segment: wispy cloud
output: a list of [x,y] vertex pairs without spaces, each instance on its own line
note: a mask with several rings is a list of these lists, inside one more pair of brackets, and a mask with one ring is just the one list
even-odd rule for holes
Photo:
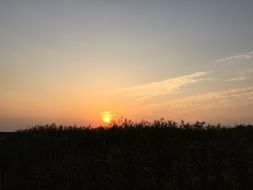
[[247,101],[247,99],[250,99],[253,95],[253,87],[249,87],[245,88],[239,88],[226,90],[222,91],[210,92],[203,94],[198,95],[178,100],[178,102],[187,103],[196,103],[207,102],[211,103],[215,102],[220,103],[218,102],[223,102],[226,100],[235,98],[239,98],[240,100]]
[[243,54],[240,54],[232,56],[219,59],[214,62],[216,63],[221,63],[235,61],[239,61],[248,60],[253,58],[253,51],[248,52]]
[[227,101],[233,101],[231,100],[237,101],[235,102],[242,101],[251,104],[253,103],[253,87],[248,87],[246,88],[242,88],[230,89],[221,91],[209,92],[201,94],[183,98],[176,100],[163,103],[156,104],[152,104],[147,107],[151,107],[167,106],[178,107],[185,107],[203,105],[201,106],[214,105],[217,103],[223,103]]
[[202,93],[197,95],[181,98],[177,100],[173,100],[154,104],[150,104],[140,107],[138,111],[141,112],[150,113],[152,118],[156,118],[158,113],[167,118],[171,118],[177,120],[183,119],[188,121],[205,120],[209,122],[223,122],[232,123],[243,117],[242,122],[252,121],[253,101],[253,87],[249,87],[247,88],[238,88],[218,91]]
[[248,68],[243,70],[248,73],[252,73],[253,72],[253,68]]
[[119,93],[124,93],[130,96],[138,97],[139,99],[143,99],[152,97],[162,95],[173,93],[177,91],[184,86],[188,85],[189,84],[196,83],[202,80],[203,80],[203,76],[204,76],[209,72],[197,72],[195,73],[178,77],[156,82],[141,85],[120,89],[116,91]]
[[243,76],[243,77],[232,78],[225,80],[228,82],[238,81],[242,81],[248,79],[248,78]]

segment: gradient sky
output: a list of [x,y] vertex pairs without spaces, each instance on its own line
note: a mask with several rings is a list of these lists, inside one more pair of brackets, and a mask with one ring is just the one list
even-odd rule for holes
[[95,125],[101,123],[101,112],[112,112],[114,119],[124,116],[134,120],[151,120],[163,117],[167,119],[193,121],[199,120],[214,123],[232,124],[237,123],[253,123],[253,0],[247,0],[98,0],[0,0],[0,131],[11,131],[31,125],[48,123],[85,125],[89,123]]

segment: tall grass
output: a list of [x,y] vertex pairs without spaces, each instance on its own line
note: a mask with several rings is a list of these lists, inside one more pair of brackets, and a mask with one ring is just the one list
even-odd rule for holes
[[108,128],[93,128],[87,127],[47,125],[34,127],[16,132],[5,141],[1,148],[2,169],[4,173],[4,190],[24,189],[29,190],[44,190],[48,189],[61,190],[97,190],[150,189],[188,190],[235,189],[252,189],[253,185],[253,126],[247,125],[239,125],[232,128],[210,125],[200,122],[191,124],[183,122],[179,123],[162,119],[151,123],[145,122],[137,123],[127,120],[113,124]]

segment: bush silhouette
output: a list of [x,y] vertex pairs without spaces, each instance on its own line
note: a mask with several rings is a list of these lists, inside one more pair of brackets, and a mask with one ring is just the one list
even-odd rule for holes
[[61,126],[52,125],[38,126],[15,132],[4,141],[1,150],[2,169],[4,173],[4,179],[3,190],[21,189],[30,190],[44,190],[48,189],[61,190],[95,190],[155,189],[188,190],[235,189],[252,189],[253,169],[253,128],[249,125],[238,125],[231,128],[205,124],[204,122],[197,122],[193,124],[183,122],[179,123],[162,119],[150,123],[146,122],[136,123],[126,119],[120,123],[114,123],[108,128],[100,128]]

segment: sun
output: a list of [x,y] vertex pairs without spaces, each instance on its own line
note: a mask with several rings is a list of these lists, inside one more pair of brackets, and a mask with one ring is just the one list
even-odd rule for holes
[[109,116],[105,116],[101,119],[106,123],[110,123],[111,119],[111,117]]
[[110,111],[106,111],[101,113],[101,117],[103,121],[103,122],[107,123],[107,124],[111,122],[112,118],[112,113]]

